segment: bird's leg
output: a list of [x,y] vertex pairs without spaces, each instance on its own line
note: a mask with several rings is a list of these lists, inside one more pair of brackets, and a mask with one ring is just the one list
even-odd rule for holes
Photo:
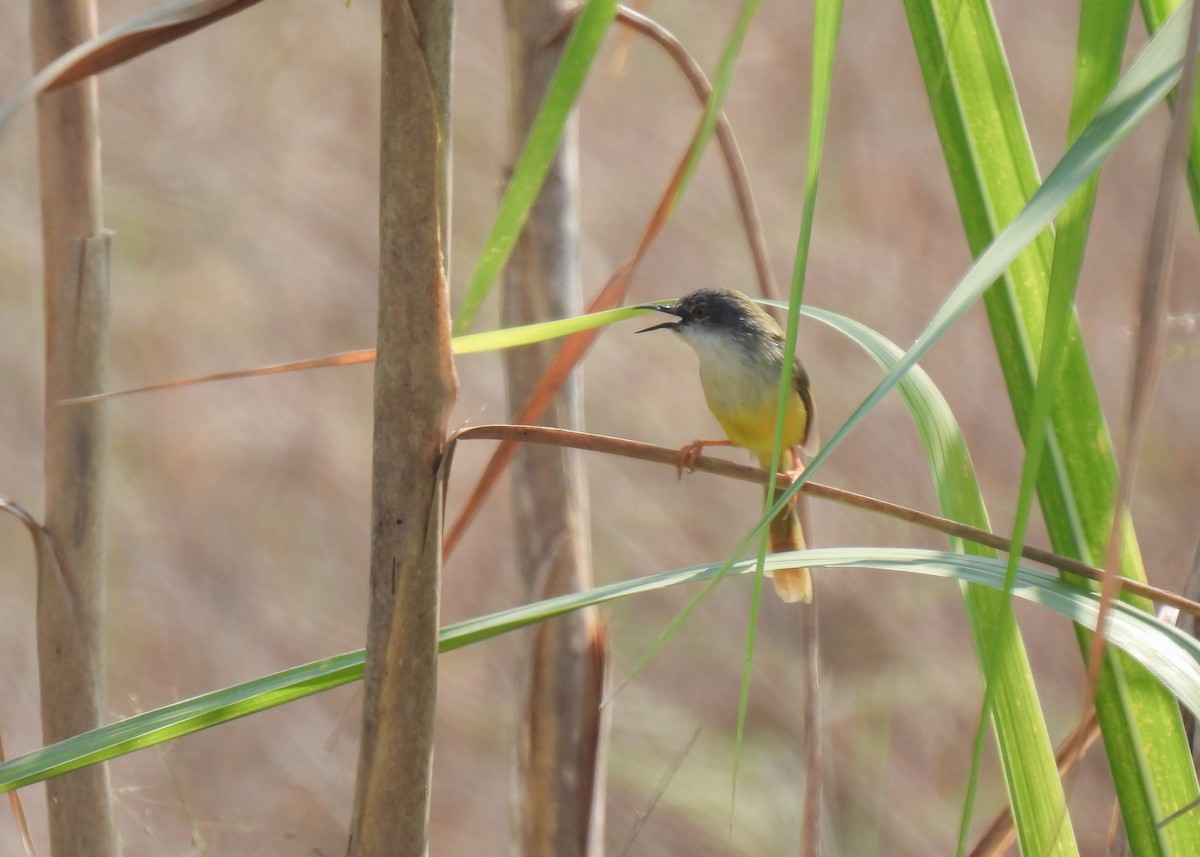
[[796,447],[791,447],[790,453],[792,460],[793,468],[783,472],[788,479],[790,484],[795,482],[804,470],[804,466]]
[[680,449],[677,465],[677,476],[681,481],[685,468],[690,472],[694,471],[695,464],[705,447],[716,446],[735,446],[729,440],[696,440]]
[[789,487],[798,479],[803,472],[804,466],[796,447],[792,447],[788,450],[792,461],[792,468],[787,470],[781,471],[780,475],[786,480]]

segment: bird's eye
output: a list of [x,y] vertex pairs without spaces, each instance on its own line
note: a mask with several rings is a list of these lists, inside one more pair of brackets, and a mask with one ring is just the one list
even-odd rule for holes
[[708,314],[708,309],[706,303],[700,303],[691,308],[691,318],[699,320],[705,318]]

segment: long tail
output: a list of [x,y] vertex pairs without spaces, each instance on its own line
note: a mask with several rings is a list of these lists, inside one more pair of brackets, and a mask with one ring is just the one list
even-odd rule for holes
[[[779,552],[805,549],[806,545],[793,500],[769,525],[769,544],[771,552]],[[771,572],[776,591],[782,600],[789,603],[800,601],[806,603],[811,602],[813,594],[811,575],[808,568],[799,568],[777,569]]]

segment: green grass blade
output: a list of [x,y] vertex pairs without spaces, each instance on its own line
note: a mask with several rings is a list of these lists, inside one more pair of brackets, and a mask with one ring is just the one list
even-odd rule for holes
[[[965,220],[975,221],[975,233],[989,240],[1023,206],[1038,184],[1038,177],[998,32],[986,3],[955,4],[914,2],[908,4],[911,25],[947,154]],[[1026,448],[1009,560],[1010,575],[1014,575],[1028,524],[1043,457],[1045,431],[1068,323],[1073,320],[1073,296],[1078,267],[1064,264],[1050,296],[1048,339],[1055,347],[1043,350],[1040,379],[1025,432]],[[969,787],[960,828],[959,854],[965,850],[983,745],[985,719],[996,701],[995,660],[984,651],[987,679]],[[1096,74],[1084,81],[1084,94],[1095,99],[1082,116],[1088,120],[1117,79],[1125,26],[1120,24],[1115,53],[1108,49]],[[1049,235],[1043,235],[1017,259],[1000,288],[1013,289],[1015,283],[1049,275]],[[1083,232],[1069,228],[1058,241],[1081,257],[1096,179],[1093,175],[1059,217],[1073,223],[1082,217]],[[1003,645],[1017,631],[1008,596],[993,600],[994,627],[987,648]],[[1086,9],[1081,34],[1094,38],[1100,29],[1105,35],[1112,25]],[[1031,760],[1009,757],[1004,762],[1009,785],[1028,768]],[[1052,830],[1069,831],[1064,802],[1049,820]],[[1053,773],[1053,753],[1048,746],[1036,766],[1043,776]],[[1041,852],[1017,824],[1018,835],[1025,853]],[[1081,127],[1077,91],[1074,129]],[[1115,11],[1120,23],[1120,4],[1111,4],[1105,14]],[[988,306],[995,305],[994,290]]]
[[[1057,551],[1086,558],[1102,554],[1108,535],[1115,471],[1087,360],[1070,303],[1090,216],[1092,189],[1086,188],[1064,211],[1056,247],[1046,234],[1016,260],[1009,275],[985,296],[985,300],[1017,420],[1030,444],[1019,519],[1027,512],[1034,472],[1044,517]],[[936,27],[914,27],[937,123],[972,250],[986,255],[1002,238],[1001,227],[1029,212],[1059,170],[1073,158],[1092,163],[1103,148],[1124,138],[1119,104],[1142,116],[1151,104],[1134,107],[1134,90],[1155,91],[1155,103],[1177,78],[1185,21],[1176,18],[1144,53],[1086,126],[1079,128],[1115,74],[1126,24],[1122,3],[1085,7],[1080,39],[1088,38],[1087,71],[1099,79],[1077,82],[1071,129],[1080,135],[1054,172],[1037,191],[1037,176],[1007,73],[970,67],[970,51],[956,43],[947,55]],[[1195,781],[1182,746],[1173,703],[1137,668],[1126,669],[1115,655],[1106,666],[1096,701],[1131,843],[1138,854],[1168,853],[1154,822],[1159,804],[1174,805],[1195,792]],[[1184,825],[1172,825],[1168,838],[1178,853],[1194,853],[1200,846]],[[1058,375],[1062,384],[1053,399],[1048,387],[1035,399],[1038,354],[1047,362],[1040,368],[1048,380]],[[973,45],[983,41],[977,22],[967,28]],[[1038,466],[1037,446],[1046,442],[1046,464]],[[1048,436],[1040,429],[1048,412],[1054,432]],[[910,19],[918,6],[932,16],[929,5],[909,2]],[[1043,333],[1061,349],[1042,350]],[[1050,258],[1057,266],[1051,282]]]
[[1022,209],[977,258],[914,343],[875,388],[823,446],[794,485],[778,499],[775,510],[780,509],[825,462],[852,430],[866,417],[982,294],[1007,271],[1009,265],[1035,240],[1076,190],[1096,171],[1163,98],[1178,79],[1185,30],[1177,15],[1156,34],[1090,123]]
[[[131,717],[0,764],[0,794],[82,767],[161,743],[357,680],[362,677],[364,652],[360,650],[306,664]],[[719,571],[719,565],[706,565],[616,583],[581,593],[574,593],[447,626],[440,631],[439,651],[447,652],[576,610],[678,585],[708,580]],[[1106,632],[1109,640],[1141,662],[1192,710],[1200,713],[1200,642],[1145,612],[1125,604],[1117,604]],[[894,548],[836,548],[771,555],[767,568],[804,564],[816,568],[871,568],[929,575],[998,588],[1003,586],[1005,565],[997,559],[945,552]],[[1094,625],[1099,603],[1094,593],[1046,573],[1021,566],[1014,594],[1055,611],[1074,621]],[[731,574],[753,574],[756,562],[752,559],[733,563]]]
[[678,192],[675,196],[673,206],[681,199],[694,174],[714,132],[729,89],[746,34],[763,0],[745,0],[724,47],[712,85],[711,93],[707,101],[696,140],[684,169]]
[[[814,5],[811,100],[805,186],[800,229],[794,263],[788,310],[785,326],[784,354],[795,355],[798,332],[799,311],[802,304],[824,141],[828,117],[834,58],[843,9],[842,0],[821,0]],[[762,585],[761,565],[751,601],[743,663],[735,737],[734,784],[735,790],[747,712]],[[793,393],[793,365],[791,360],[783,360],[779,378],[772,454],[768,470],[779,472],[783,453],[783,432],[788,403]],[[765,527],[759,541],[760,564],[769,549],[769,537]],[[766,492],[764,512],[773,505],[773,493]],[[820,740],[810,736],[805,740]]]
[[[524,150],[517,164],[465,295],[453,328],[455,334],[465,333],[488,292],[509,258],[543,182],[550,162],[561,138],[566,119],[578,96],[587,72],[616,10],[616,0],[590,0],[575,25],[558,70],[532,128]],[[746,33],[762,0],[745,0],[723,52],[701,120],[701,125],[674,202],[678,204],[714,133]]]
[[589,70],[605,35],[616,14],[617,0],[589,0],[574,24],[559,64],[514,170],[467,290],[453,328],[455,334],[465,333],[484,298],[506,263],[523,228],[560,143],[568,117],[578,98]]
[[9,791],[93,764],[100,763],[137,750],[153,746],[360,679],[363,673],[364,650],[360,650],[296,667],[139,714],[82,734],[0,764],[0,792]]
[[[841,0],[826,0],[816,3],[814,13],[813,76],[811,90],[810,124],[803,205],[800,228],[794,262],[789,304],[782,307],[787,310],[784,354],[795,353],[815,208],[825,133],[828,116],[834,56],[843,7]],[[770,470],[779,471],[782,455],[782,434],[788,400],[792,394],[793,379],[791,362],[785,360],[780,372],[774,444]]]

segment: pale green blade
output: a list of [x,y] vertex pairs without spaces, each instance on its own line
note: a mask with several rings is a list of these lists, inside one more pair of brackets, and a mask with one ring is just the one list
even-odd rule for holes
[[[566,119],[575,102],[603,35],[615,14],[616,4],[613,0],[590,0],[576,24],[557,73],[548,90],[521,157],[516,166],[454,324],[454,333],[462,334],[468,329],[479,307],[509,258],[543,182],[551,159],[558,145]],[[726,97],[744,38],[762,0],[745,0],[725,46],[702,117],[697,137],[689,156],[675,201],[681,198],[713,134]]]
[[[297,667],[146,712],[0,764],[0,792],[6,792],[88,765],[146,748],[360,679],[363,671],[363,649]],[[1109,640],[1141,662],[1192,710],[1200,713],[1200,643],[1143,611],[1121,603],[1115,608],[1107,634]],[[710,565],[659,574],[563,596],[451,625],[440,631],[440,651],[445,652],[488,639],[577,609],[712,577],[720,566]],[[1003,586],[1005,566],[999,560],[956,553],[894,548],[837,548],[773,555],[766,560],[768,569],[801,563],[814,568],[873,568],[943,577],[998,588]],[[1093,593],[1045,573],[1023,566],[1018,573],[1016,595],[1087,625],[1094,622],[1099,602]],[[754,559],[734,563],[732,574],[753,574]]]

